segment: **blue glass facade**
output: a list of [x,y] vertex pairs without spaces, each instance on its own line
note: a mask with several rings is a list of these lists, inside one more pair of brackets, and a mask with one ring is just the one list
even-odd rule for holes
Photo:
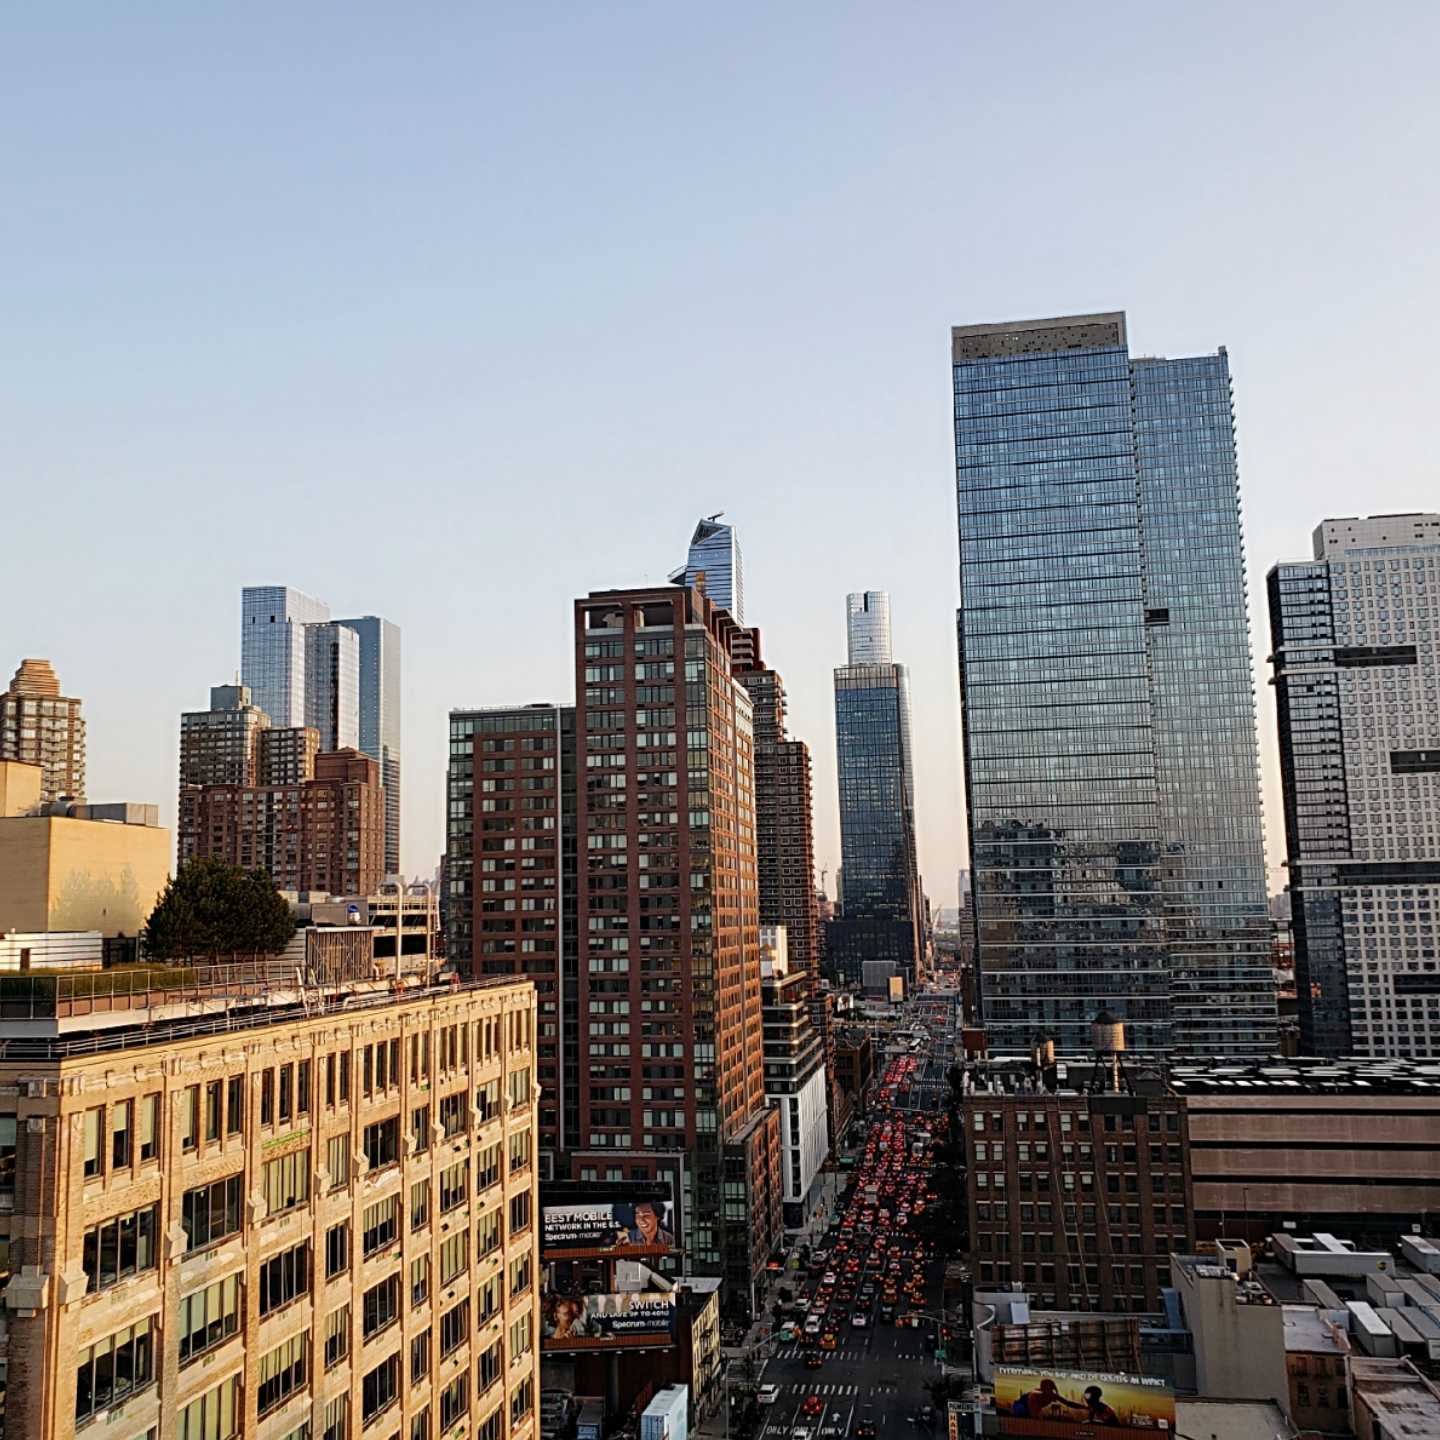
[[908,678],[904,665],[892,663],[861,663],[842,666],[835,671],[837,761],[844,884],[842,918],[827,925],[827,968],[840,979],[859,981],[865,960],[893,961],[897,972],[913,978],[923,935],[914,821],[914,786]]
[[955,423],[962,607],[958,626],[968,805],[982,1008],[992,1047],[1021,1050],[1043,1035],[1072,1050],[1089,1048],[1089,1021],[1104,1006],[1125,1020],[1131,1048],[1251,1054],[1271,1050],[1275,1040],[1253,707],[1228,375],[1223,354],[1195,361],[1131,363],[1120,314],[1007,326],[961,327],[954,335]]

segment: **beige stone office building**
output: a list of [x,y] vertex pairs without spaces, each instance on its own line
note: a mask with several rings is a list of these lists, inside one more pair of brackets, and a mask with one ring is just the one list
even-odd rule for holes
[[297,991],[275,971],[201,975],[192,993],[66,1000],[36,976],[11,980],[36,991],[22,1020],[13,993],[0,1021],[0,1229],[7,1228],[5,1430],[26,1440],[232,1440],[528,1440],[537,1433],[538,1347],[533,986],[507,977],[462,984],[352,982]]

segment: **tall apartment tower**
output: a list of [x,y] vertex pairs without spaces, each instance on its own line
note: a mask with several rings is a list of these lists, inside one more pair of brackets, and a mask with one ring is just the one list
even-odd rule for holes
[[722,1275],[727,1308],[744,1316],[758,1311],[765,1265],[781,1234],[778,1116],[764,1098],[752,708],[729,660],[735,620],[698,590],[669,588],[595,592],[575,603],[576,709],[577,776],[577,854],[584,857],[577,895],[577,934],[584,937],[579,983],[580,1144],[571,1161],[581,1177],[623,1164],[634,1174],[655,1165],[657,1156],[687,1156],[683,1200],[690,1264],[697,1273]]
[[252,787],[258,783],[259,736],[270,729],[269,717],[252,702],[249,687],[239,683],[211,687],[209,709],[182,713],[179,752],[179,789],[177,835],[177,861],[182,864],[198,855],[200,815],[199,804],[205,787],[218,786]]
[[30,658],[22,660],[6,691],[0,695],[0,760],[15,760],[41,766],[41,802],[50,802],[61,798],[84,799],[86,776],[85,726],[80,699],[61,695],[59,682],[48,659]]
[[705,592],[715,605],[728,611],[737,625],[744,625],[743,569],[738,539],[732,526],[720,523],[718,514],[698,522],[692,537],[685,566],[670,578],[687,589],[694,587],[697,576],[703,573]]
[[814,886],[813,798],[811,755],[806,742],[788,737],[785,687],[781,676],[762,662],[759,629],[738,631],[731,648],[735,677],[748,693],[752,706],[760,925],[785,927],[788,946],[788,966],[813,981],[818,975],[820,955],[818,903]]
[[338,624],[354,632],[359,640],[358,706],[359,710],[358,748],[379,761],[385,793],[385,866],[387,875],[400,873],[401,757],[401,637],[398,625],[374,615],[338,620]]
[[478,975],[524,974],[539,994],[538,1066],[553,1099],[541,1124],[547,1173],[578,1180],[668,1179],[679,1202],[690,1271],[723,1277],[727,1309],[739,1316],[756,1312],[766,1263],[781,1233],[779,1117],[764,1095],[752,722],[750,701],[731,668],[732,619],[697,590],[663,588],[594,593],[575,603],[576,706],[539,705],[451,714],[447,844],[448,953]]
[[952,336],[961,593],[958,633],[968,817],[982,1016],[992,1049],[1027,1049],[1041,1035],[1074,1052],[1089,1050],[1091,1021],[1102,1006],[1125,1021],[1130,1048],[1244,1055],[1272,1053],[1278,1024],[1270,962],[1253,694],[1230,378],[1226,353],[1175,360],[1130,358],[1123,312],[955,328]]
[[255,586],[242,589],[241,680],[252,692],[254,702],[278,727],[304,726],[310,719],[307,704],[307,626],[330,622],[329,605],[289,586]]
[[575,706],[535,705],[451,711],[447,790],[446,885],[447,955],[463,975],[527,977],[535,986],[537,1001],[537,1077],[546,1096],[538,1132],[542,1178],[569,1178],[567,1154],[580,1143],[579,999],[578,993]]
[[1276,565],[1268,580],[1302,1046],[1309,1054],[1440,1058],[1440,718],[1436,685],[1440,674],[1440,513],[1325,520],[1313,533],[1313,561]]
[[834,671],[836,727],[843,877],[843,914],[825,926],[826,965],[832,976],[852,983],[865,979],[865,962],[888,964],[894,973],[913,981],[921,955],[923,924],[914,819],[914,786],[908,674],[891,656],[888,596],[880,591],[848,596],[848,663]]
[[305,675],[304,724],[318,732],[322,750],[358,748],[360,727],[359,714],[360,641],[354,631],[335,621],[305,625],[306,666]]

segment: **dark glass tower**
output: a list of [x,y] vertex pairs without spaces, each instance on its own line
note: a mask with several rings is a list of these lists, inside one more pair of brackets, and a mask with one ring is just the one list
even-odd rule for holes
[[843,914],[826,925],[826,968],[839,980],[863,982],[865,961],[891,962],[895,972],[913,981],[922,943],[922,919],[914,818],[914,787],[908,676],[905,667],[892,661],[887,594],[866,592],[848,597],[848,663],[834,671],[837,755],[843,871]]
[[1091,1019],[1103,1006],[1125,1021],[1130,1048],[1244,1055],[1273,1050],[1276,1036],[1243,559],[1228,364],[1225,353],[1175,361],[1130,359],[1122,313],[954,329],[953,352],[961,587],[959,645],[968,809],[983,1017],[993,1048],[1023,1049],[1042,1036],[1070,1049],[1089,1049]]

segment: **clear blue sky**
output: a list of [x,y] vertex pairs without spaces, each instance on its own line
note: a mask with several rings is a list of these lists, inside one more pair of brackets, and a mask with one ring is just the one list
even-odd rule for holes
[[[680,559],[695,517],[723,508],[742,532],[749,609],[791,691],[793,727],[816,753],[818,857],[838,860],[829,668],[843,660],[845,591],[890,590],[899,652],[915,675],[921,865],[936,902],[950,904],[964,849],[953,634],[956,576],[948,363],[949,324],[1125,307],[1136,353],[1192,353],[1228,344],[1235,374],[1254,624],[1263,633],[1263,573],[1275,559],[1307,554],[1309,529],[1324,515],[1440,507],[1435,441],[1440,295],[1436,169],[1440,8],[1432,4],[1151,4],[340,5],[28,5],[5,16],[0,167],[0,468],[4,497],[0,669],[42,654],[88,705],[92,796],[159,800],[173,823],[177,718],[236,668],[241,584],[291,582],[349,613],[382,612],[405,630],[405,868],[428,873],[440,852],[447,708],[570,696],[568,602],[589,588],[660,579]],[[1272,860],[1283,846],[1263,640],[1258,684]]]

